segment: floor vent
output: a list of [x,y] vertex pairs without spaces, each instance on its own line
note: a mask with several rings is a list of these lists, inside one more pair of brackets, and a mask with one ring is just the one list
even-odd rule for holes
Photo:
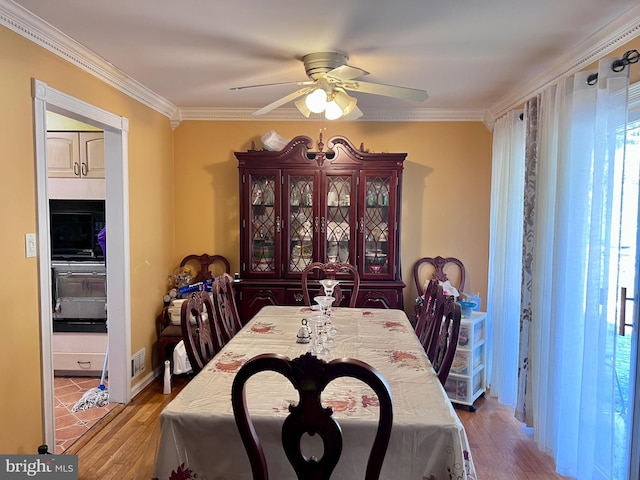
[[131,359],[131,378],[135,378],[141,374],[145,371],[145,348],[143,348],[133,355]]

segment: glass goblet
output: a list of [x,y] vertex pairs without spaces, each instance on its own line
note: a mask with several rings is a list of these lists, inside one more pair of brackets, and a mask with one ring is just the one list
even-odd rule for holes
[[321,279],[319,282],[323,287],[326,296],[332,296],[336,285],[338,285],[340,281],[339,280],[331,279]]

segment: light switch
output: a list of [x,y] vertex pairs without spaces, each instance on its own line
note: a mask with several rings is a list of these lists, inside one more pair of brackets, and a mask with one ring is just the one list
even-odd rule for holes
[[37,256],[36,255],[36,234],[34,233],[28,233],[26,234],[25,235],[25,239],[26,257],[28,258]]

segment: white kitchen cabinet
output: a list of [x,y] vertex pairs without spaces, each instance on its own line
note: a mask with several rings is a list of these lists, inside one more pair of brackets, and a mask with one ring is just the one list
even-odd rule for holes
[[50,199],[106,199],[106,184],[104,176],[104,132],[57,132],[49,131],[47,135],[48,193]]
[[54,332],[52,336],[53,362],[55,374],[79,374],[89,376],[100,376],[104,363],[106,353],[108,337],[106,333],[87,333],[65,332]]
[[47,132],[47,154],[48,178],[104,178],[104,132]]
[[485,373],[486,361],[486,347],[487,313],[474,311],[470,318],[462,319],[456,353],[444,388],[453,403],[468,406],[471,411],[475,410],[474,403],[477,398],[484,394],[486,383]]

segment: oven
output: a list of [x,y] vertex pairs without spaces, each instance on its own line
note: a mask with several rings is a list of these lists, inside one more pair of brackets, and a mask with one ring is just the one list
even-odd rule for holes
[[107,332],[106,289],[106,270],[104,262],[72,262],[52,261],[53,332]]

